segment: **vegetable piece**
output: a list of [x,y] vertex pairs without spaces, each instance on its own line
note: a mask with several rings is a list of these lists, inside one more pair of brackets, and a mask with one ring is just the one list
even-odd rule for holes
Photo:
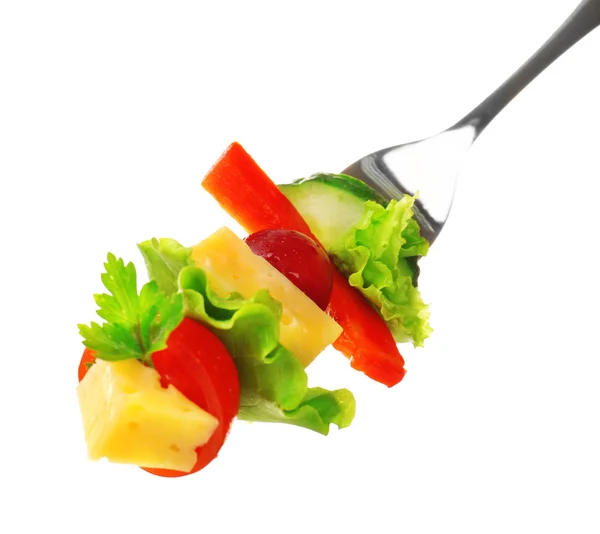
[[155,239],[139,244],[138,248],[143,255],[150,279],[155,281],[163,292],[170,296],[178,292],[177,277],[182,268],[193,263],[191,259],[191,249],[183,246],[173,239],[164,238],[159,241]]
[[226,212],[245,228],[249,234],[265,229],[285,229],[298,231],[310,237],[314,237],[308,225],[289,200],[280,192],[276,186],[239,143],[235,142],[229,146],[202,181],[202,187],[212,195]]
[[314,240],[299,232],[287,230],[261,230],[250,235],[245,240],[253,253],[261,257],[267,261],[288,279],[323,310],[327,309],[330,299],[333,281],[333,266],[325,251]]
[[285,423],[310,429],[327,436],[330,424],[335,424],[340,429],[350,426],[355,414],[355,398],[348,389],[342,389],[331,391],[317,387],[308,388],[303,399],[294,410],[288,410],[274,409],[273,404],[263,399],[258,399],[255,404],[242,406],[240,410],[240,419],[251,421]]
[[[420,228],[413,216],[414,197],[406,195],[398,201],[394,200],[387,203],[364,183],[346,175],[315,175],[309,179],[279,187],[303,216],[339,269],[348,278],[350,285],[356,288],[378,308],[397,342],[413,341],[415,346],[421,346],[432,330],[428,324],[429,312],[416,287],[419,273],[417,261],[428,252],[429,244],[420,234]],[[367,190],[373,193],[370,197]]]
[[150,354],[166,347],[166,339],[180,322],[183,316],[183,305],[181,296],[175,294],[168,297],[161,291],[157,283],[153,281],[144,285],[138,295],[136,268],[131,262],[125,265],[122,259],[118,259],[110,252],[105,267],[106,271],[102,276],[103,283],[110,293],[94,295],[95,300],[99,307],[97,314],[107,322],[101,325],[92,321],[91,326],[82,324],[78,325],[85,346],[96,352],[96,357],[104,360],[115,361],[133,358],[149,363]]
[[260,290],[249,299],[235,293],[221,297],[214,293],[208,281],[207,273],[198,267],[188,266],[180,272],[179,280],[183,293],[187,314],[206,324],[224,343],[237,366],[241,389],[239,418],[248,421],[279,422],[301,426],[326,435],[332,422],[342,428],[352,423],[355,407],[354,398],[350,392],[344,389],[330,392],[319,388],[307,388],[308,378],[300,360],[279,343],[280,321],[283,307],[265,290]]
[[[355,406],[352,394],[346,390],[330,391],[307,387],[308,380],[302,361],[280,344],[282,305],[272,297],[267,289],[260,289],[247,299],[238,293],[215,293],[214,284],[219,282],[219,275],[211,275],[209,284],[208,273],[198,267],[188,265],[178,274],[178,280],[184,299],[186,314],[205,324],[223,341],[237,366],[241,388],[240,412],[238,418],[253,421],[282,422],[305,427],[327,435],[331,422],[342,428],[349,425],[353,419]],[[155,239],[141,244],[140,249],[155,248],[155,252],[147,255],[151,263],[162,261],[170,262],[168,246],[161,248],[162,240]],[[227,229],[237,244],[247,246]],[[261,259],[256,257],[247,249],[251,257],[264,263]],[[162,270],[159,266],[153,266],[154,273]],[[221,250],[228,250],[225,244]],[[325,315],[328,322],[332,320]]]
[[[206,326],[186,317],[168,339],[168,348],[152,354],[152,360],[156,369],[160,375],[163,386],[173,386],[198,406],[218,419],[219,425],[207,443],[196,449],[197,459],[191,473],[201,470],[216,457],[223,445],[240,407],[240,385],[236,368],[231,356],[222,342]],[[147,469],[153,474],[170,477],[181,476],[186,473],[156,469]]]
[[[206,444],[196,449],[197,459],[190,473],[199,471],[211,462],[217,455],[223,445],[235,417],[239,409],[240,387],[236,368],[231,357],[222,343],[207,327],[189,318],[185,318],[169,337],[167,349],[153,354],[152,361],[161,378],[162,387],[173,386],[196,405],[217,418],[219,425]],[[79,368],[80,382],[85,377],[89,370],[88,362],[95,363],[95,357],[92,351],[85,349]],[[173,477],[182,476],[189,473],[173,470],[148,468],[147,471],[160,476]]]
[[90,349],[86,348],[82,356],[80,363],[78,367],[78,378],[79,382],[80,382],[94,363],[95,363],[96,359],[95,353]]
[[[108,322],[101,326],[94,323],[89,327],[80,324],[80,330],[91,353],[85,350],[78,371],[81,380],[88,371],[88,362],[95,358],[113,361],[135,358],[150,366],[154,366],[161,376],[164,388],[172,385],[191,401],[205,411],[214,415],[219,420],[219,428],[205,445],[197,450],[197,461],[191,472],[196,472],[213,460],[222,446],[239,406],[239,383],[235,366],[225,347],[211,331],[191,319],[183,318],[183,296],[178,293],[163,291],[156,280],[143,285],[139,296],[137,292],[135,267],[109,254],[105,273],[101,278],[112,295],[96,295],[95,299],[100,306],[98,314]],[[172,267],[181,255],[167,240],[163,245],[170,251],[169,263],[161,260],[163,264],[155,267],[162,269],[161,274],[165,273],[167,264]],[[164,476],[180,476],[187,473],[171,470],[147,469],[151,472]],[[163,283],[168,280],[166,274],[160,278]]]
[[397,342],[412,341],[415,346],[423,346],[424,341],[432,331],[429,325],[429,308],[423,301],[419,291],[413,284],[418,274],[416,270],[416,259],[427,254],[429,243],[419,235],[419,226],[413,218],[414,197],[406,195],[398,201],[392,200],[386,208],[374,202],[367,202],[365,212],[361,218],[338,243],[331,246],[330,251],[340,270],[348,276],[349,284],[356,288],[379,309]]
[[[298,231],[316,239],[305,221],[293,205],[238,143],[232,143],[205,177],[201,184],[236,221],[250,233],[265,229],[289,229]],[[334,272],[333,290],[328,312],[344,330],[333,346],[346,355],[355,369],[362,371],[370,377],[390,387],[398,383],[405,374],[404,363],[390,331],[383,320],[369,303],[358,291],[352,288],[344,277]]]
[[[245,276],[238,276],[235,269],[216,269],[210,274],[195,265],[187,265],[178,273],[171,272],[170,277],[177,280],[184,299],[186,314],[206,325],[223,341],[237,368],[241,390],[239,419],[250,421],[281,422],[304,427],[326,435],[332,422],[342,429],[350,424],[354,416],[355,404],[353,395],[347,390],[326,391],[320,388],[307,388],[308,379],[301,360],[280,344],[282,305],[270,295],[269,289],[261,288],[247,298],[238,293],[227,293],[228,280],[253,279],[252,270]],[[245,243],[227,229],[222,229],[211,236],[213,249],[225,254],[233,248],[240,247],[243,252],[241,264],[246,264],[245,255],[250,255],[250,261],[266,266],[274,277],[279,277],[311,305],[311,309],[324,316],[327,321],[335,324],[267,262],[253,255]],[[171,240],[153,239],[139,245],[151,272],[166,272],[159,262],[173,263]],[[165,288],[174,282],[164,279]],[[225,236],[224,240],[215,239],[220,234]],[[217,284],[222,289],[216,294]],[[311,336],[305,336],[305,341],[311,340]],[[223,274],[227,276],[225,280],[220,279]],[[181,265],[190,263],[182,260]]]
[[272,297],[281,303],[283,309],[280,321],[280,342],[299,359],[304,367],[308,366],[325,348],[336,340],[342,332],[342,328],[299,289],[275,268],[262,258],[253,254],[247,244],[226,227],[220,229],[193,247],[191,256],[197,266],[205,270],[211,281],[211,286],[217,294],[224,296],[232,292],[237,292],[246,298],[250,298],[262,289],[268,290]]
[[218,426],[218,420],[192,402],[173,386],[162,388],[159,373],[137,360],[128,360],[113,362],[98,360],[80,383],[77,389],[85,432],[89,458],[96,461],[104,457],[113,462],[161,468],[177,469],[186,473],[192,470],[197,460],[196,448],[205,444]]
[[[388,328],[385,323],[372,307],[371,314],[362,314],[365,300],[358,291],[347,291],[344,278],[336,268],[334,275],[334,283],[331,301],[336,303],[336,307],[330,306],[329,313],[340,324],[347,325],[334,345],[339,350],[350,358],[352,368],[363,372],[369,377],[390,387],[400,382],[405,375],[404,362],[398,354],[396,344]],[[362,317],[360,321],[353,320],[358,315]]]
[[384,199],[371,188],[361,181],[346,175],[316,174],[307,179],[299,180],[291,184],[283,184],[278,186],[285,196],[291,201],[325,249],[329,254],[329,248],[340,241],[365,213],[365,201],[372,201],[385,205]]

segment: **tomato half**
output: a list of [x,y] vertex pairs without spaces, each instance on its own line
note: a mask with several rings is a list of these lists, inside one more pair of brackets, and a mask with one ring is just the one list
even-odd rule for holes
[[[236,368],[232,358],[223,343],[206,327],[200,323],[186,317],[167,339],[167,349],[156,352],[152,355],[153,364],[160,376],[163,387],[172,385],[191,401],[218,419],[219,425],[207,443],[196,449],[197,461],[190,473],[172,470],[151,468],[142,468],[153,474],[166,477],[175,477],[184,476],[199,471],[216,458],[228,434],[233,420],[239,411],[240,387]],[[82,380],[88,369],[87,363],[95,361],[94,352],[86,348],[79,366],[79,379]]]
[[86,348],[82,356],[78,369],[78,380],[81,381],[84,377],[92,364],[96,361],[95,352],[88,348]]
[[240,386],[236,367],[229,353],[221,341],[205,326],[198,322],[186,317],[169,337],[167,342],[168,348],[153,354],[152,359],[165,387],[171,384],[195,404],[218,419],[219,425],[207,443],[197,449],[197,461],[191,473],[160,469],[145,469],[155,475],[174,477],[194,473],[205,467],[216,457],[228,434],[233,420],[239,411],[240,395]]
[[253,233],[244,239],[254,254],[263,258],[287,278],[325,312],[329,304],[333,285],[333,266],[325,250],[311,238],[297,231],[281,229],[266,229]]

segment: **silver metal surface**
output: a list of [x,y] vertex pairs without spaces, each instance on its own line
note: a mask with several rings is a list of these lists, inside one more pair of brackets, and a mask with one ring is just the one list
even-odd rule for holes
[[456,181],[462,162],[476,138],[493,119],[518,93],[559,56],[600,24],[600,0],[583,0],[572,14],[538,51],[495,91],[452,127],[430,138],[384,149],[365,156],[345,169],[344,173],[362,180],[382,194],[387,199],[399,198],[404,194],[420,193],[416,205],[415,216],[420,224],[422,234],[430,243],[434,242],[444,226],[452,205]]

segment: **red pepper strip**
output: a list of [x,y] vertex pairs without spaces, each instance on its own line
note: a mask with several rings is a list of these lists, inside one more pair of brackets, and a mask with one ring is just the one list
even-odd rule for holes
[[[285,229],[299,231],[317,240],[300,214],[238,142],[230,145],[202,181],[202,187],[213,196],[225,211],[250,233],[266,229]],[[343,328],[343,332],[333,346],[349,358],[354,369],[364,372],[369,377],[390,387],[400,382],[405,374],[404,362],[390,331],[384,321],[366,299],[355,289],[351,287],[345,277],[335,270],[333,288],[328,314]]]
[[251,234],[263,229],[279,229],[294,230],[309,236],[318,242],[305,221],[297,210],[239,143],[235,142],[229,146],[202,181],[202,187],[214,197],[224,210]]
[[335,268],[333,288],[328,313],[337,323],[343,327],[343,332],[333,345],[338,350],[348,357],[353,368],[363,372],[371,378],[390,387],[400,382],[405,375],[404,360],[400,354],[390,331],[375,309],[371,307],[359,291],[351,287],[343,275]]

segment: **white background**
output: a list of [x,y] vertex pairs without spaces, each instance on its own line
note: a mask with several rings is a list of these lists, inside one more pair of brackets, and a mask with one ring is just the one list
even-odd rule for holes
[[463,169],[451,220],[422,265],[421,290],[431,305],[434,333],[423,350],[403,347],[409,374],[391,391],[350,370],[345,357],[329,350],[309,369],[313,385],[350,388],[358,399],[358,412],[352,428],[325,437],[292,427],[237,423],[219,459],[198,475],[166,481],[132,467],[87,462],[75,391],[76,369],[82,349],[75,324],[92,320],[104,257],[109,250],[144,267],[134,243],[153,236],[170,236],[190,246],[225,223],[240,231],[199,186],[203,174],[231,141],[239,140],[277,183],[318,171],[336,171],[372,150],[432,134],[449,126],[488,94],[549,36],[577,4],[576,0],[296,2],[35,2],[8,0],[0,6],[0,286],[1,346],[0,531],[8,533],[55,532],[342,532],[465,533],[600,532],[600,481],[598,303],[600,296],[598,238],[600,83],[597,73],[600,33],[591,34],[541,75],[492,124],[477,141]]

